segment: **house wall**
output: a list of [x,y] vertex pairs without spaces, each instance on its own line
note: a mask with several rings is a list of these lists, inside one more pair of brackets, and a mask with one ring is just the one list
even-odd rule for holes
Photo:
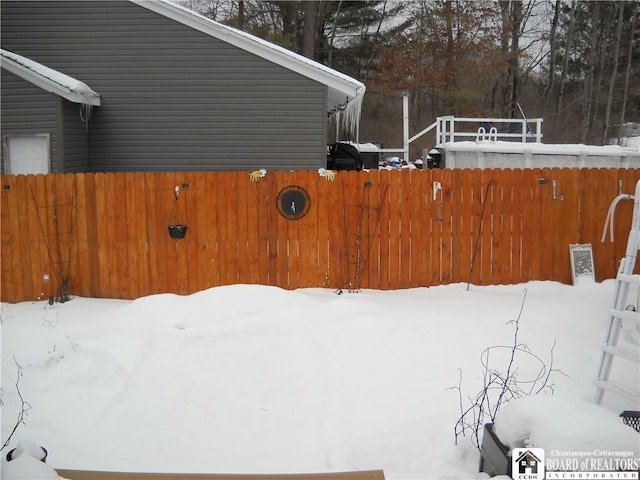
[[83,81],[101,95],[101,106],[94,109],[91,127],[91,171],[203,170],[222,169],[236,170],[317,168],[325,164],[327,118],[325,104],[326,86],[142,7],[123,1],[26,2],[7,0],[1,2],[2,47]]
[[[2,69],[0,80],[2,86],[0,90],[1,100],[0,130],[2,135],[50,134],[50,172],[61,172],[61,156],[59,152],[58,111],[60,98],[55,95],[48,93],[15,75]],[[2,142],[1,169],[3,174],[6,170],[6,154],[4,142]]]
[[62,152],[63,150],[64,163],[62,172],[85,172],[91,170],[91,155],[89,142],[90,136],[90,131],[80,115],[81,105],[61,99],[61,115],[64,134],[59,135],[63,144]]

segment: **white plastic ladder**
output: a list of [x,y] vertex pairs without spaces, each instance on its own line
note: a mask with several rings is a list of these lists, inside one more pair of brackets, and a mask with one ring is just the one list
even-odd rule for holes
[[640,274],[634,274],[633,272],[640,247],[640,180],[636,183],[635,195],[625,194],[619,195],[612,203],[608,213],[603,234],[603,242],[606,236],[607,225],[610,221],[611,235],[613,235],[613,218],[616,205],[620,200],[633,200],[634,204],[632,224],[628,240],[625,256],[621,261],[616,278],[614,304],[610,312],[610,323],[606,340],[602,348],[602,355],[597,377],[595,381],[596,388],[595,403],[601,405],[605,391],[613,393],[633,401],[639,401],[640,395],[636,385],[626,385],[615,382],[609,380],[614,357],[620,357],[640,365],[640,352],[636,349],[628,348],[618,345],[618,341],[623,322],[628,322],[636,328],[640,328],[640,305],[635,305],[635,310],[626,308],[627,299],[631,285],[637,285],[640,289]]

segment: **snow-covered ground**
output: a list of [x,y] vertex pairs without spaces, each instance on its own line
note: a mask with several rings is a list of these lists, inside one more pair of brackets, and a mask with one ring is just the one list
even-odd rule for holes
[[[463,284],[393,291],[365,291],[338,295],[329,289],[282,290],[274,287],[241,285],[214,288],[188,296],[155,295],[132,301],[79,298],[51,307],[45,301],[2,305],[2,443],[10,436],[20,410],[19,391],[30,410],[3,452],[3,478],[12,475],[4,454],[24,438],[47,448],[47,465],[59,468],[129,471],[235,473],[283,473],[383,469],[388,479],[463,479],[487,477],[478,473],[479,454],[468,435],[455,443],[454,429],[461,412],[457,386],[460,380],[464,405],[481,390],[483,372],[480,357],[488,346],[513,345],[514,323],[524,302],[517,338],[550,367],[553,344],[552,389],[505,404],[495,423],[500,438],[516,444],[559,450],[631,452],[628,458],[639,459],[639,435],[617,417],[622,410],[640,410],[640,406],[607,393],[603,406],[593,405],[593,381],[600,359],[600,347],[607,331],[614,281],[569,286],[553,282],[532,282],[524,285],[480,287]],[[612,376],[637,388],[640,377],[636,364],[616,359]],[[521,383],[538,374],[539,363],[526,355],[518,355],[516,372]],[[621,341],[638,348],[638,330],[624,328]],[[490,356],[491,368],[506,369],[505,352]]]

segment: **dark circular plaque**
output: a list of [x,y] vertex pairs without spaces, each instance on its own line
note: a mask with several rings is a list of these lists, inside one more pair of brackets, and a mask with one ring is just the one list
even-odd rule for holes
[[284,217],[290,220],[297,220],[305,216],[308,212],[310,208],[310,198],[308,193],[304,188],[293,185],[284,188],[279,192],[276,199],[276,203],[279,213]]

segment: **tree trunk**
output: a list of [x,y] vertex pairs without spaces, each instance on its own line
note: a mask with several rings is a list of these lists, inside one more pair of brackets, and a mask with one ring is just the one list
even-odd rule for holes
[[238,5],[238,28],[242,30],[243,28],[244,30],[244,0],[239,0]]
[[316,26],[318,9],[317,6],[317,1],[308,0],[304,4],[304,14],[303,37],[303,43],[302,54],[307,57],[312,59],[316,58],[317,46]]
[[511,86],[510,118],[515,118],[516,114],[519,96],[520,70],[520,49],[519,42],[521,30],[522,16],[522,2],[515,1],[511,3],[511,28],[510,67],[509,67]]
[[555,81],[555,73],[557,57],[557,51],[556,38],[559,20],[560,8],[562,4],[561,0],[556,0],[553,17],[550,30],[550,43],[549,41],[550,53],[549,73],[545,93],[546,97],[549,98],[552,94]]
[[572,0],[570,12],[569,24],[569,28],[566,39],[562,73],[561,74],[561,78],[560,89],[556,111],[557,115],[562,112],[566,81],[568,70],[568,64],[571,53],[570,52],[574,43],[575,27],[575,22],[576,0]]
[[337,29],[338,18],[340,14],[340,11],[342,6],[343,0],[341,0],[338,4],[332,29],[331,34],[329,40],[329,50],[327,62],[327,65],[330,66],[332,65],[332,61],[333,45],[335,36]]
[[511,2],[508,0],[500,0],[499,4],[501,9],[501,51],[503,58],[507,63],[507,73],[501,75],[499,92],[500,90],[500,108],[502,117],[507,117],[508,111],[509,100],[511,96],[509,90],[510,85],[509,78],[510,61],[509,52],[509,14],[509,6]]
[[627,60],[627,64],[625,76],[625,80],[622,104],[621,109],[620,125],[618,135],[618,144],[620,144],[622,135],[622,127],[625,122],[626,108],[631,73],[632,65],[633,44],[637,17],[637,8],[634,12],[631,22],[630,36]]
[[582,111],[581,120],[581,139],[582,143],[586,143],[591,123],[591,111],[594,100],[594,88],[596,65],[598,58],[597,54],[600,35],[600,4],[595,1],[592,16],[591,30],[590,51],[587,69],[583,85]]
[[595,97],[594,97],[589,134],[592,138],[594,130],[598,117],[598,112],[600,105],[600,97],[603,90],[603,84],[605,75],[608,70],[608,64],[611,59],[607,51],[607,40],[609,37],[609,32],[615,20],[615,8],[608,8],[608,14],[606,20],[598,27],[600,35],[599,42],[599,50],[597,55],[596,70],[597,71],[594,91]]
[[617,74],[619,53],[621,40],[622,28],[624,17],[624,3],[618,3],[618,21],[615,45],[613,59],[614,64],[611,73],[604,123],[601,142],[602,144],[606,144],[608,134],[611,110],[611,106],[613,101],[613,97],[615,82]]
[[454,33],[454,14],[452,6],[452,0],[445,0],[445,11],[444,11],[446,26],[446,37],[447,41],[446,46],[446,76],[445,83],[447,91],[452,91],[456,89],[457,85],[456,79],[454,73],[455,56]]
[[[387,1],[385,0],[383,3],[383,9],[379,20],[374,38],[377,44],[378,43],[383,22],[386,20],[386,15]],[[371,69],[376,52],[377,53],[375,48],[372,48],[367,62],[365,66],[363,77],[364,79],[368,79],[370,69]]]
[[[300,47],[299,41],[296,37],[296,21],[297,5],[292,2],[280,0],[281,1],[273,1],[273,3],[277,8],[282,26],[282,33],[286,42],[288,47],[293,49],[299,51]],[[274,31],[279,31],[276,27]]]

